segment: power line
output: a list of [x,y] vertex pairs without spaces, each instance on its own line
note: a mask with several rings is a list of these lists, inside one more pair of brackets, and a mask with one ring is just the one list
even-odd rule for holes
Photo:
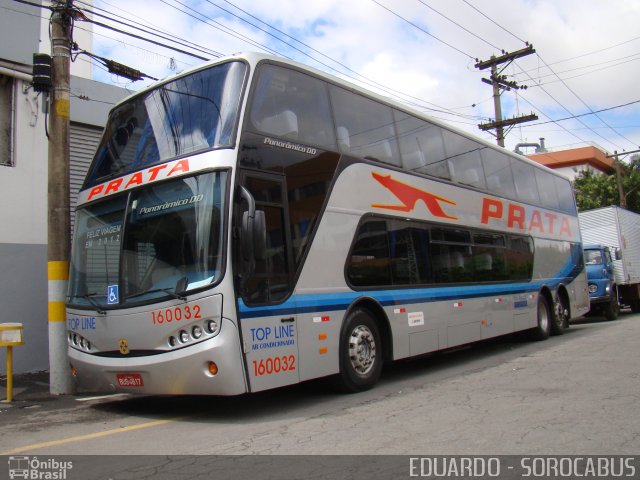
[[[556,77],[561,74],[568,73],[613,63],[614,62],[619,62],[601,68],[597,68],[593,70],[569,77],[564,77],[564,80],[567,80],[594,73],[628,63],[633,61],[640,60],[640,52],[634,54],[598,63],[573,68],[554,73],[549,73],[542,75],[536,77],[539,82],[541,79],[549,77]],[[554,82],[536,83],[543,85],[556,82],[561,80],[555,80]],[[514,75],[515,76],[523,75],[523,73],[521,72]],[[553,63],[549,63],[549,65],[553,65]]]
[[[633,101],[627,103],[606,108],[577,115],[574,115],[558,119],[530,124],[529,127],[551,123],[554,123],[566,120],[592,115],[596,115],[603,112],[610,111],[616,109],[621,108],[635,104],[640,103],[640,98],[639,100]],[[613,127],[606,125],[605,126],[600,128],[612,129]],[[589,130],[593,130],[594,127],[584,127]],[[618,128],[627,128],[625,127],[615,127]]]
[[140,50],[154,56],[166,58],[169,61],[173,61],[177,63],[181,63],[189,67],[191,67],[195,65],[163,54],[156,51],[146,49],[137,45],[125,42],[120,39],[110,36],[99,33],[92,30],[86,29],[77,25],[73,28],[84,31],[96,36],[102,37],[127,46],[135,49]]
[[[79,8],[83,11],[109,20],[115,23],[158,37],[201,52],[216,57],[222,56],[223,54],[214,50],[210,49],[167,32],[165,32],[153,26],[145,25],[140,22],[132,21],[135,25],[113,17],[123,18],[122,16],[98,7],[93,7],[92,5],[81,0],[77,0],[81,3],[89,7]],[[100,10],[109,14],[109,16],[98,12],[95,10]],[[136,25],[144,25],[144,28]],[[147,30],[148,27],[151,31]]]
[[626,41],[622,42],[606,47],[569,58],[561,60],[554,62],[548,64],[550,65],[555,65],[561,63],[563,63],[580,58],[581,58],[605,51],[640,39],[640,36],[638,36]]
[[[589,109],[592,114],[595,114],[598,119],[620,137],[633,144],[633,142],[610,126],[589,107],[575,91],[570,88],[562,78],[557,75],[551,67],[538,55],[539,60],[543,62],[548,69],[552,72],[575,97]],[[461,0],[465,3],[496,25],[508,33],[528,45],[528,43],[499,24],[471,4],[466,0]],[[538,84],[537,86],[573,117],[586,127],[590,128],[579,119],[580,116],[575,115],[566,107],[551,95],[548,91]],[[591,130],[595,135],[608,142],[609,141],[594,130]],[[519,67],[528,78],[535,83],[535,80],[526,72]]]
[[[85,18],[82,20],[110,30],[120,33],[166,48],[197,58],[204,61],[209,60],[209,58],[175,47],[161,43],[151,39],[135,34],[89,18]],[[151,32],[142,28],[131,25],[124,22],[111,19],[97,12],[84,8],[80,9],[94,15],[104,17],[116,23],[162,38],[200,51],[204,53],[210,53],[201,48],[195,48],[180,42],[159,34]],[[212,52],[213,56],[223,56],[218,52]]]
[[259,48],[263,50],[275,54],[276,52],[269,47],[254,40],[226,26],[206,15],[177,0],[174,0],[177,4],[188,9],[205,18],[207,21],[200,18],[167,2],[166,0],[159,0],[168,6],[197,20],[228,35],[241,40],[251,45]]
[[[558,78],[562,83],[581,103],[605,125],[610,128],[613,132],[633,145],[638,145],[612,127],[602,118],[595,112],[591,108],[567,83],[556,74]],[[549,70],[555,74],[553,70],[538,54],[538,58],[542,61]]]
[[504,27],[492,19],[466,0],[462,0],[462,1],[474,10],[498,27],[506,32],[521,42],[525,44],[527,44],[527,42]]
[[379,6],[410,25],[441,43],[469,58],[474,61],[476,57],[473,56],[456,47],[434,35],[413,22],[410,21],[391,9],[383,5],[376,0],[370,0]]
[[[558,123],[558,121],[552,119],[550,115],[548,115],[540,108],[535,105],[528,99],[521,95],[521,98],[539,112],[551,121],[546,123],[553,123],[559,126],[563,130],[577,139],[583,143],[588,144],[589,142],[580,137],[569,129]],[[529,128],[527,127],[538,125],[536,124],[531,124],[525,127]],[[586,128],[591,131],[593,131],[588,125]]]
[[422,0],[417,1],[422,4],[429,9],[441,16],[447,20],[460,28],[471,35],[497,50],[502,50],[501,48],[494,45],[488,41],[466,28],[434,8],[426,3],[426,2]]
[[[576,118],[579,123],[588,128],[597,136],[606,142],[610,141],[604,137],[590,127],[586,124],[578,117],[566,107],[542,86],[538,87],[548,96],[562,108],[568,113],[572,116]],[[531,102],[523,96],[521,97],[531,104]],[[546,117],[551,119],[550,115]],[[530,76],[528,77],[533,80]],[[520,68],[522,67],[517,66]]]

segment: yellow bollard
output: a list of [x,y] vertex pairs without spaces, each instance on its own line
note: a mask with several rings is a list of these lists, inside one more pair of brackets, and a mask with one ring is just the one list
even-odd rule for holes
[[24,344],[23,335],[23,325],[20,323],[0,323],[0,346],[4,346],[7,347],[6,360],[7,388],[7,395],[6,402],[11,402],[13,399],[13,347],[22,345]]

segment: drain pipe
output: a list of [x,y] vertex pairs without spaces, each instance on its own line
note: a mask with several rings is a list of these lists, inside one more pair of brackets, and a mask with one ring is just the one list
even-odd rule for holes
[[545,146],[545,137],[544,139],[543,137],[539,139],[541,143],[520,143],[516,144],[514,151],[516,153],[523,155],[523,152],[519,149],[522,147],[535,147],[535,153],[543,153],[547,151],[546,147]]

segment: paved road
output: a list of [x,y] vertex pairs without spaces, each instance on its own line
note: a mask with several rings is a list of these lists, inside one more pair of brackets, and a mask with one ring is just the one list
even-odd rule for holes
[[313,382],[256,395],[231,398],[119,397],[102,399],[70,398],[21,400],[19,391],[14,406],[0,408],[0,455],[175,454],[363,454],[372,455],[395,454],[488,454],[492,455],[513,454],[596,454],[640,454],[640,315],[624,314],[614,323],[595,318],[574,324],[566,334],[537,344],[510,337],[452,353],[398,363],[387,369],[377,388],[357,395],[339,395],[326,390],[323,382]]

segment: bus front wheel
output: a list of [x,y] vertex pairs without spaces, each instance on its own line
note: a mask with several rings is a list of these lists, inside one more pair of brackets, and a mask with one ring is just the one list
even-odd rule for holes
[[378,325],[370,312],[361,308],[356,308],[348,316],[341,334],[340,343],[340,374],[335,378],[338,389],[344,392],[353,393],[367,390],[373,387],[379,378],[382,370],[383,356],[382,347]]

